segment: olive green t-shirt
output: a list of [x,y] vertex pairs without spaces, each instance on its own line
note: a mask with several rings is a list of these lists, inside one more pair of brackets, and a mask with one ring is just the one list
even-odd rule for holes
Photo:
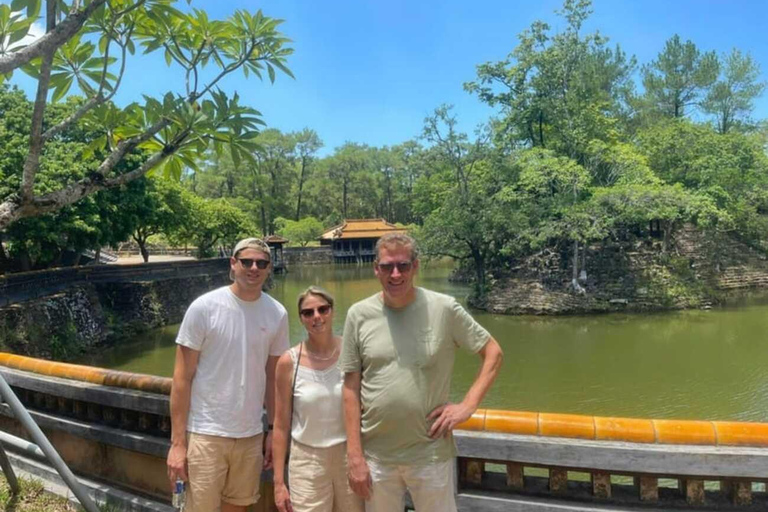
[[402,310],[385,306],[380,293],[354,304],[347,314],[339,363],[342,373],[361,372],[362,440],[365,456],[383,464],[412,465],[444,461],[456,455],[452,436],[434,440],[429,438],[427,416],[432,410],[448,401],[456,349],[460,346],[476,354],[489,341],[489,333],[472,318],[453,297],[416,287],[416,299]]

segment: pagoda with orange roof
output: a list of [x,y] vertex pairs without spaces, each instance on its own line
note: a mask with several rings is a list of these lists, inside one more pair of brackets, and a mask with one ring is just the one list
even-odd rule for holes
[[379,238],[386,234],[395,232],[406,233],[407,229],[398,227],[380,218],[378,219],[347,219],[341,224],[333,227],[324,232],[320,238],[321,245],[331,245],[333,253],[334,261],[338,263],[351,263],[370,262],[375,259],[375,245]]

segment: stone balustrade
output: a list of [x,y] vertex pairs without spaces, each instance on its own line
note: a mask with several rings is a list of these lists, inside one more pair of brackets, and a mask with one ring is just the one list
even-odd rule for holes
[[[489,409],[479,410],[455,432],[457,447],[457,490],[460,511],[534,510],[549,511],[709,509],[760,510],[768,506],[768,424],[718,421],[688,421],[602,417]],[[0,370],[74,470],[162,499],[168,499],[165,463],[170,428],[168,401],[170,379],[35,359],[0,353]],[[0,409],[0,428],[18,436],[22,432],[4,405]],[[272,511],[270,483],[265,480],[262,490],[264,498],[255,511]]]

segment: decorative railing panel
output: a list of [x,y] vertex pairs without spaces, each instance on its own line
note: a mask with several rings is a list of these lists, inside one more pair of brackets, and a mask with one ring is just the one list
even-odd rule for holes
[[[548,511],[710,509],[753,510],[768,507],[768,424],[712,421],[685,421],[600,417],[515,411],[480,410],[454,433],[458,448],[457,469],[458,500],[462,511],[531,510]],[[170,430],[168,403],[170,379],[40,360],[0,353],[0,371],[44,429],[60,432],[104,446],[141,454],[154,460],[155,474],[162,475]],[[148,482],[139,474],[129,487],[141,489]],[[102,462],[103,478],[110,479],[109,464]],[[157,481],[157,487],[144,491],[156,495],[161,487]],[[8,411],[0,406],[0,416],[8,416]],[[269,504],[258,510],[270,510]]]

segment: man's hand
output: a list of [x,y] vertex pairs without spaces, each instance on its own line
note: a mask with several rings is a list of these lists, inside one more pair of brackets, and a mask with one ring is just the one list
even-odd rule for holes
[[272,469],[273,464],[272,447],[272,431],[267,431],[265,436],[264,449],[264,458],[263,469],[268,470]]
[[275,504],[279,512],[293,512],[292,504],[290,498],[290,494],[285,484],[286,483],[276,483],[274,489],[274,494]]
[[372,481],[368,466],[362,455],[357,456],[348,457],[348,478],[350,486],[354,493],[365,500],[367,500],[371,497]]
[[172,489],[174,488],[176,480],[180,479],[185,482],[188,482],[187,467],[187,457],[186,455],[187,449],[186,445],[177,444],[179,445],[172,445],[167,456],[167,470],[168,476]]
[[447,404],[440,406],[435,409],[428,415],[427,420],[433,422],[429,432],[430,438],[435,439],[440,437],[449,435],[452,430],[459,424],[469,419],[472,415],[474,411],[469,407],[461,403],[457,404]]

